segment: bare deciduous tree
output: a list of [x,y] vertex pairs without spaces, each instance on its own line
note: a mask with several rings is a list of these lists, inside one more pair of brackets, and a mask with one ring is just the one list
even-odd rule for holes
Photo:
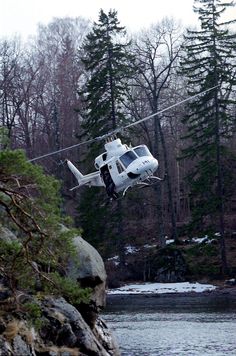
[[[142,33],[140,37],[135,41],[134,51],[136,55],[136,67],[139,73],[135,78],[135,83],[145,95],[146,105],[150,113],[155,113],[162,108],[164,104],[168,103],[167,99],[173,71],[180,47],[180,38],[178,26],[171,20],[166,19],[155,26],[151,27],[150,31]],[[172,236],[177,239],[176,222],[173,198],[168,162],[168,155],[163,127],[162,118],[156,116],[153,121],[152,130],[152,136],[151,141],[154,154],[163,164],[166,175],[167,188],[171,215],[172,229]],[[165,236],[163,216],[163,186],[160,184],[154,187],[156,194],[157,228],[159,238],[159,242],[163,247],[165,244]],[[149,122],[145,129],[148,133],[151,126]],[[150,132],[149,139],[150,141]]]

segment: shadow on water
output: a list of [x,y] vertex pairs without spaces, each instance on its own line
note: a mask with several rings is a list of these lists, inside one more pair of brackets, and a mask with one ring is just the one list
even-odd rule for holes
[[104,313],[119,312],[128,312],[155,311],[178,312],[216,312],[236,312],[236,297],[226,293],[218,294],[211,293],[202,295],[196,294],[179,294],[159,295],[155,294],[139,295],[108,295],[107,300],[107,305]]

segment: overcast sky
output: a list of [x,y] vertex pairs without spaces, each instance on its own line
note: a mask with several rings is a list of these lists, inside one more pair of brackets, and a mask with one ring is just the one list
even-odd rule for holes
[[[74,17],[81,16],[96,21],[98,20],[98,13],[101,8],[106,11],[110,9],[114,9],[118,11],[118,18],[123,26],[128,30],[133,32],[149,26],[165,17],[172,17],[181,21],[184,26],[193,25],[197,23],[197,16],[193,11],[193,6],[194,0],[0,0],[0,37],[11,36],[19,33],[24,40],[28,36],[36,33],[38,23],[47,24],[55,17]],[[236,18],[236,8],[230,9],[230,18]]]
[[101,8],[106,11],[110,9],[114,9],[118,11],[118,18],[123,26],[124,26],[130,31],[135,31],[148,26],[152,23],[156,23],[164,17],[173,17],[182,21],[183,25],[190,25],[196,23],[196,14],[194,14],[192,9],[193,5],[193,0],[0,0],[0,37],[11,36],[15,34],[19,34],[25,39],[30,35],[36,33],[38,23],[48,24],[54,17],[74,17],[81,16],[96,21],[98,20],[98,13]]

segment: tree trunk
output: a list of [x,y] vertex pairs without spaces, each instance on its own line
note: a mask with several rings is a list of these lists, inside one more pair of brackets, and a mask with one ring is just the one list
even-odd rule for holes
[[216,88],[215,91],[215,109],[216,131],[216,153],[217,175],[217,193],[219,200],[219,217],[220,239],[220,252],[221,256],[222,274],[227,276],[228,272],[228,266],[226,253],[225,240],[225,224],[224,217],[225,213],[224,204],[223,179],[220,144],[219,112],[218,101],[218,88]]
[[[156,196],[156,203],[157,223],[157,230],[158,242],[161,247],[165,247],[166,243],[164,230],[163,211],[163,196],[162,185],[163,184],[159,183],[155,185],[154,184],[154,189]],[[159,160],[159,138],[158,121],[157,123],[158,119],[157,117],[154,121],[154,153],[155,157]]]
[[167,181],[168,201],[169,200],[171,216],[172,232],[172,238],[176,241],[178,238],[177,234],[176,221],[176,217],[174,204],[172,190],[170,178],[168,161],[167,152],[163,131],[161,127],[160,121],[157,117],[156,120],[157,121],[160,134],[161,142],[163,151],[164,161],[165,172]]
[[123,213],[122,206],[122,201],[120,200],[117,201],[117,206],[116,213],[118,218],[117,225],[117,234],[118,242],[117,246],[118,248],[118,252],[120,264],[121,271],[125,269],[125,248],[124,233],[123,222],[123,218],[122,211]]

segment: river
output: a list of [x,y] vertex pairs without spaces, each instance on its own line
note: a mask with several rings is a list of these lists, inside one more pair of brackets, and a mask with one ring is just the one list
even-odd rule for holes
[[142,296],[112,296],[108,297],[108,304],[103,317],[107,322],[117,340],[121,350],[122,356],[167,356],[172,355],[185,356],[215,356],[236,355],[236,299],[227,295],[215,296],[180,296],[167,296],[163,297],[153,296]]

